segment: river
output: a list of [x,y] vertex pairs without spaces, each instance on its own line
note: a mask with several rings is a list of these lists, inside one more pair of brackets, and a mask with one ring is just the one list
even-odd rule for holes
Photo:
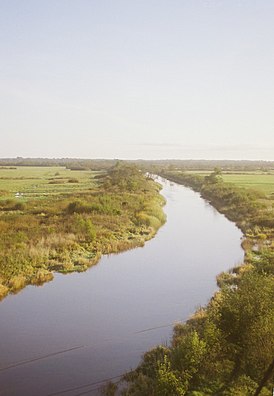
[[244,252],[241,247],[241,231],[191,189],[163,180],[162,193],[167,201],[165,208],[167,221],[154,238],[143,247],[115,255],[104,256],[98,264],[84,273],[66,275],[56,274],[53,281],[42,286],[29,286],[16,295],[10,295],[0,303],[0,395],[10,396],[81,395],[85,394],[96,395],[101,381],[116,376],[136,366],[145,351],[160,343],[168,343],[171,337],[173,324],[187,319],[196,308],[207,303],[216,289],[215,275],[243,261]]

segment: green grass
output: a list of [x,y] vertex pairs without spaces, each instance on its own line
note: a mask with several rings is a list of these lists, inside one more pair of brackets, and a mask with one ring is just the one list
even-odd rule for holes
[[[88,191],[96,186],[93,178],[99,172],[85,171],[74,171],[67,169],[64,167],[24,167],[22,166],[15,169],[1,168],[0,171],[0,200],[12,198],[16,198],[16,194],[20,192],[20,200],[27,200],[30,198],[35,198],[42,199],[49,196],[56,195],[70,194]],[[70,180],[75,178],[80,182],[72,183]]]
[[[240,171],[235,171],[231,172],[225,171],[222,174],[222,178],[225,183],[230,183],[235,185],[241,187],[251,190],[256,190],[264,194],[268,197],[274,197],[274,170],[272,171],[264,172],[259,170],[257,171],[248,171],[244,172]],[[207,176],[212,172],[208,171],[202,171],[198,170],[196,171],[189,171],[186,173],[197,174],[203,176]]]
[[237,186],[260,191],[268,196],[274,196],[274,171],[268,174],[264,173],[249,173],[243,174],[237,173],[228,174],[224,173],[222,176],[225,183],[232,183]]
[[159,194],[159,185],[139,172],[137,168],[127,165],[119,164],[109,171],[69,170],[63,167],[17,167],[16,169],[0,168],[0,299],[6,296],[8,292],[16,292],[28,284],[39,284],[52,279],[52,271],[66,272],[83,271],[98,261],[102,254],[114,253],[139,246],[143,246],[144,242],[152,237],[165,220],[162,209],[163,199]]

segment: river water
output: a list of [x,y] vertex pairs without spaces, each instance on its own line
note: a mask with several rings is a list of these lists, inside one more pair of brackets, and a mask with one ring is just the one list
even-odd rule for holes
[[0,395],[25,396],[64,395],[73,396],[86,394],[97,395],[101,380],[118,376],[138,364],[143,353],[159,343],[168,343],[171,337],[173,324],[187,319],[196,308],[207,303],[216,288],[215,278],[217,274],[241,262],[244,254],[240,245],[242,235],[239,229],[200,197],[198,193],[174,183],[163,181],[162,193],[167,201],[165,208],[167,221],[154,238],[143,247],[115,255],[104,256],[98,264],[84,273],[66,275],[56,274],[54,281],[39,287],[30,285],[18,294],[7,297],[0,305]]

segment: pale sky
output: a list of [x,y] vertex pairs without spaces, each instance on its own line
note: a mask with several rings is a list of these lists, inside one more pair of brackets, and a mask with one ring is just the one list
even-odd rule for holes
[[274,0],[0,0],[0,157],[57,157],[155,159],[161,158],[196,159],[261,159],[274,160]]

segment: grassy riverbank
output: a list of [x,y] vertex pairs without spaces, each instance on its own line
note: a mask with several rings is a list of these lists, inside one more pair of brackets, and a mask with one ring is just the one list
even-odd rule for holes
[[[232,184],[235,186],[243,188],[258,193],[260,192],[268,198],[274,198],[274,170],[270,169],[265,170],[258,170],[232,171],[226,170],[222,171],[222,180],[226,183]],[[189,171],[185,172],[195,175],[199,175],[204,176],[210,175],[211,171],[205,171],[197,170],[195,171]]]
[[144,242],[152,237],[165,220],[162,208],[164,200],[159,193],[160,186],[140,172],[134,166],[119,163],[104,171],[72,170],[61,167],[21,167],[17,166],[1,167],[0,173],[0,298],[4,297],[10,292],[15,293],[28,284],[38,285],[53,278],[53,271],[66,273],[74,271],[84,271],[89,267],[97,263],[102,254],[114,253],[139,246],[143,246]]
[[242,188],[223,181],[219,171],[206,174],[190,174],[179,170],[167,171],[160,173],[170,180],[189,186],[198,192],[222,213],[235,222],[242,229],[246,238],[243,244],[246,253],[244,264],[218,276],[217,281],[219,290],[212,298],[207,306],[198,310],[186,323],[175,326],[171,346],[159,346],[146,353],[137,369],[125,375],[127,387],[121,394],[128,395],[173,396],[182,395],[193,396],[220,395],[229,396],[272,395],[274,343],[273,338],[274,326],[274,218],[273,197],[258,190]]

